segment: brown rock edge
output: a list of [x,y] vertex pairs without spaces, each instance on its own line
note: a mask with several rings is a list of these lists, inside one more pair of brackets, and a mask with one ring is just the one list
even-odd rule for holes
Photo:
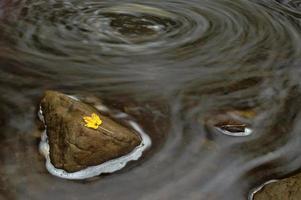
[[[98,165],[112,159],[120,157],[129,153],[141,143],[141,138],[133,131],[121,125],[109,118],[103,115],[93,107],[72,98],[67,95],[54,91],[46,91],[44,96],[41,101],[41,108],[44,117],[46,128],[46,132],[48,137],[50,149],[50,158],[53,165],[57,168],[63,169],[68,172],[74,172],[92,166]],[[96,129],[87,128],[83,119],[84,116],[91,116],[92,113],[96,113],[102,120],[102,124]]]
[[297,175],[275,182],[268,184],[254,196],[254,200],[301,200],[301,174],[297,174]]

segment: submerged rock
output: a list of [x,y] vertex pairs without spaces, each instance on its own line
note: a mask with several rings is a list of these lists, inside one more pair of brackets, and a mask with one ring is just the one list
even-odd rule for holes
[[[46,127],[46,132],[48,137],[50,150],[50,158],[53,165],[57,168],[63,169],[68,172],[74,172],[92,166],[98,165],[112,159],[120,157],[129,153],[137,147],[141,142],[141,138],[133,131],[121,125],[109,118],[101,114],[94,108],[71,97],[55,91],[47,91],[44,96],[41,102],[41,107]],[[90,116],[94,113],[99,116],[101,122],[96,125],[89,128],[85,122],[84,117]]]

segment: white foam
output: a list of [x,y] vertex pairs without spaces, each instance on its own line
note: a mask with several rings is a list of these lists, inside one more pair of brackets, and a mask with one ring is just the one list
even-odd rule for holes
[[269,181],[268,181],[256,188],[251,192],[248,198],[248,200],[253,200],[254,198],[255,194],[262,190],[265,186],[271,183],[278,182],[278,180],[274,179]]
[[40,105],[38,113],[38,117],[40,121],[42,121],[45,125],[45,122],[43,114],[41,107],[41,105]]
[[[128,154],[118,158],[110,160],[99,165],[95,166],[91,166],[79,171],[73,173],[69,173],[62,169],[55,168],[51,162],[49,155],[49,151],[50,149],[46,132],[46,129],[41,136],[41,140],[39,145],[39,149],[41,153],[46,159],[46,167],[49,173],[60,178],[76,180],[85,179],[97,176],[104,173],[111,173],[121,169],[126,166],[126,164],[130,161],[138,160],[142,155],[143,151],[144,151],[151,146],[151,140],[150,138],[137,123],[131,120],[128,120],[128,124],[140,135],[142,141],[139,146],[136,147],[133,151]],[[105,110],[109,110],[107,107],[103,106],[102,109]],[[126,116],[127,114],[120,112],[120,115]],[[38,113],[43,116],[41,109]]]
[[79,100],[76,96],[70,95],[66,95],[69,97],[74,100],[79,101]]
[[96,105],[95,108],[99,110],[99,111],[108,112],[109,110],[106,106],[99,104],[100,105]]
[[125,113],[119,113],[113,116],[116,118],[120,118],[118,119],[126,118],[129,116]]

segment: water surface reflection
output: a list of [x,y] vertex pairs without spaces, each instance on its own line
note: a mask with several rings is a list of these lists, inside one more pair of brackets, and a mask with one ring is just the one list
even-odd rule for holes
[[[0,195],[5,199],[140,199],[144,200],[167,199],[246,199],[250,189],[264,181],[282,176],[299,169],[301,165],[300,77],[301,39],[300,31],[301,17],[300,1],[252,0],[198,0],[148,1],[128,0],[120,2],[91,0],[84,1],[76,0],[52,1],[42,0],[1,0],[0,5],[0,113],[1,138],[0,143]],[[45,89],[55,89],[69,94],[85,97],[87,102],[98,99],[115,109],[125,112],[134,118],[152,138],[153,146],[138,162],[133,162],[123,170],[111,175],[102,176],[94,180],[80,181],[67,181],[52,176],[46,172],[43,158],[38,152],[40,125],[36,116],[39,101]],[[252,133],[246,137],[233,137],[224,134],[214,128],[216,120],[226,121],[234,119],[252,128]],[[245,116],[240,113],[250,113]]]

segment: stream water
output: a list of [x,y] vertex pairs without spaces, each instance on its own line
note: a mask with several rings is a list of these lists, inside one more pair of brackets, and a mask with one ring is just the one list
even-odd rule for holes
[[[279,178],[298,171],[301,167],[301,67],[301,0],[153,0],[148,1],[130,0],[119,1],[105,0],[0,0],[0,199],[44,200],[48,199],[69,200],[90,199],[115,200],[208,200],[233,200],[246,199],[252,190],[267,181]],[[82,98],[92,104],[101,100],[105,105],[128,114],[151,138],[153,146],[137,161],[131,162],[123,169],[117,172],[82,181],[64,180],[51,175],[46,169],[44,157],[37,151],[43,127],[37,117],[40,99],[47,88]]]

